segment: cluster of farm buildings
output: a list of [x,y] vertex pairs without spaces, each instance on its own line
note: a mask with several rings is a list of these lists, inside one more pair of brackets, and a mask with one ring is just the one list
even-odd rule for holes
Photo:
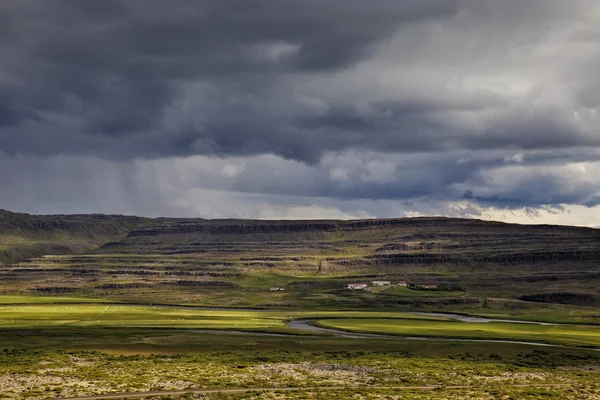
[[[376,287],[377,286],[394,286],[409,287],[417,289],[426,289],[435,290],[441,288],[436,284],[431,284],[419,285],[409,284],[406,280],[402,280],[394,284],[390,281],[372,281],[372,286]],[[368,284],[362,283],[352,283],[348,285],[348,289],[355,290],[364,290],[369,288]]]

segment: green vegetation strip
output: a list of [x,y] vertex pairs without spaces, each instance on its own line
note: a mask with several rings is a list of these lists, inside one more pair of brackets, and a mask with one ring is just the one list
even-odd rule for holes
[[219,310],[133,305],[93,304],[32,304],[28,305],[0,305],[0,329],[41,329],[65,327],[82,328],[148,328],[237,330],[297,334],[312,334],[303,330],[290,328],[286,322],[296,319],[314,319],[322,327],[348,331],[406,336],[531,341],[574,346],[600,347],[600,328],[591,326],[557,325],[543,325],[497,322],[483,323],[472,323],[451,321],[441,318],[394,312],[292,311],[234,310]]
[[149,328],[212,329],[247,330],[305,334],[309,332],[289,328],[287,324],[288,320],[308,318],[312,319],[343,317],[362,318],[381,318],[441,320],[435,317],[417,316],[408,313],[366,312],[345,312],[323,311],[310,312],[288,311],[232,310],[219,310],[133,305],[53,304],[30,305],[10,305],[0,306],[0,328],[13,328],[17,329],[30,328],[46,328],[66,326],[75,327],[116,327]]
[[391,286],[389,287],[384,287],[383,289],[377,288],[373,290],[376,292],[382,294],[399,296],[413,298],[434,298],[439,297],[443,298],[450,297],[459,297],[467,294],[461,291],[432,290],[417,290],[411,289],[407,287],[395,286]]
[[14,295],[4,295],[0,297],[0,305],[29,304],[45,304],[86,303],[101,303],[110,302],[108,300],[93,298],[71,297],[47,296],[36,296]]
[[317,324],[322,327],[355,332],[385,334],[407,336],[457,338],[526,341],[530,341],[575,346],[600,347],[600,328],[589,326],[557,325],[543,325],[497,322],[478,323],[413,320],[378,319],[364,318],[366,319],[349,318],[343,319],[336,319],[320,320]]

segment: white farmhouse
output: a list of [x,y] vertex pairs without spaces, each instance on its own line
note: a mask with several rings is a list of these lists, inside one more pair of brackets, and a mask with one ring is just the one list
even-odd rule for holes
[[348,284],[348,289],[355,290],[363,290],[367,288],[369,286],[366,284]]

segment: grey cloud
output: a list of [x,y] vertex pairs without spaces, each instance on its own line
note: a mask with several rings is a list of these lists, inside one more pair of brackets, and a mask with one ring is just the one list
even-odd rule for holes
[[[414,212],[477,216],[483,207],[533,211],[564,204],[594,207],[600,203],[600,116],[600,84],[597,72],[600,68],[600,5],[595,0],[507,0],[503,1],[343,0],[249,0],[180,0],[173,4],[160,0],[55,1],[5,0],[0,7],[0,177],[3,181],[0,206],[34,212],[113,212],[182,216],[223,216],[229,206],[239,207],[236,216],[260,217],[260,206],[274,207],[271,215],[298,215],[315,207],[327,214],[382,216]],[[203,209],[207,202],[224,200],[222,209]],[[452,211],[449,203],[467,202],[466,208]],[[241,205],[249,199],[255,203],[248,210]]]

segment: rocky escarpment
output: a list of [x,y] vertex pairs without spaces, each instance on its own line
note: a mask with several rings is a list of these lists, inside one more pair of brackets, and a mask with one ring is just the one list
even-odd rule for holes
[[[517,296],[541,293],[576,293],[596,296],[598,291],[595,284],[600,276],[600,232],[593,229],[557,226],[531,226],[448,218],[419,218],[342,221],[292,221],[165,219],[146,220],[127,217],[81,216],[37,217],[31,216],[14,219],[3,225],[5,239],[23,230],[21,238],[30,245],[51,243],[54,250],[68,256],[49,256],[0,267],[0,292],[14,293],[15,289],[49,295],[67,293],[75,295],[106,296],[119,300],[150,299],[171,302],[175,296],[181,301],[202,303],[211,299],[212,305],[235,304],[308,304],[312,302],[335,307],[379,307],[457,305],[476,305],[487,296],[509,296],[514,300]],[[391,290],[353,291],[346,289],[349,283],[365,283],[371,285],[374,279],[449,288],[442,293],[395,288]],[[553,301],[561,296],[537,296],[532,301]]]
[[128,237],[145,236],[155,236],[173,234],[196,234],[200,233],[217,235],[222,234],[271,233],[316,232],[342,232],[372,230],[383,230],[392,228],[438,228],[443,227],[447,229],[466,228],[488,228],[492,226],[500,227],[511,226],[502,223],[494,222],[436,217],[430,218],[414,218],[376,219],[348,221],[324,220],[320,221],[310,220],[286,220],[282,221],[268,220],[228,220],[180,219],[158,219],[155,224],[132,231]]
[[[249,220],[157,220],[155,224],[135,229],[124,240],[104,245],[98,253],[139,253],[176,255],[197,254],[213,255],[238,254],[242,259],[280,263],[283,257],[325,255],[338,256],[352,249],[366,256],[360,258],[364,264],[423,264],[434,263],[491,262],[496,263],[563,260],[597,261],[596,249],[600,248],[600,235],[592,229],[556,226],[527,226],[484,221],[447,218],[404,218],[349,221],[271,221]],[[355,258],[340,264],[355,265],[360,262]]]

